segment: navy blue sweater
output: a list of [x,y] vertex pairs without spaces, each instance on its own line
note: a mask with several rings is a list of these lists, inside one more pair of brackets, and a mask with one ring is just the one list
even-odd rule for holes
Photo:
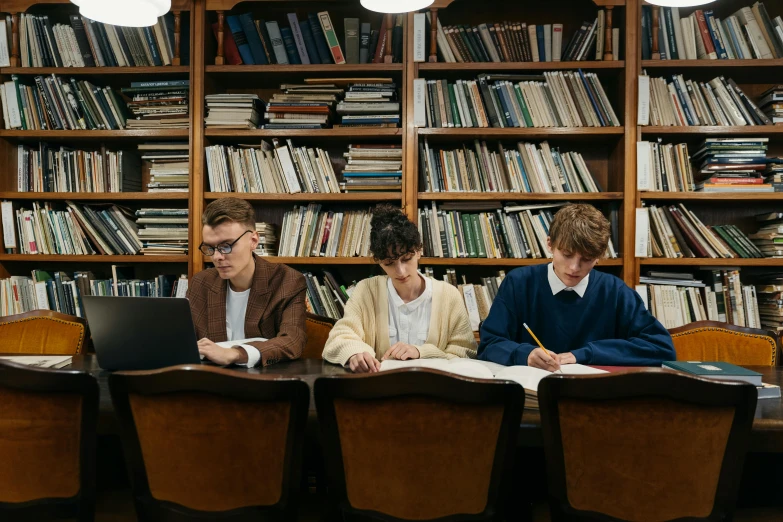
[[587,288],[582,298],[576,292],[564,290],[553,296],[547,277],[548,264],[513,269],[504,280],[493,303],[488,317],[482,325],[477,358],[505,365],[526,365],[529,353],[538,346],[523,326],[523,322],[527,324],[547,349],[557,353],[572,352],[580,364],[631,366],[658,366],[663,361],[676,359],[671,338],[666,329],[646,310],[640,296],[617,277],[595,270],[591,271]]

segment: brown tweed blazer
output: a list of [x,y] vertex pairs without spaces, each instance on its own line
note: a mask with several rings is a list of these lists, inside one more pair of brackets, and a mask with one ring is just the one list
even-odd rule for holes
[[[261,364],[265,366],[284,360],[300,358],[306,343],[305,323],[306,319],[305,299],[306,287],[305,279],[301,273],[283,264],[272,264],[254,255],[256,265],[245,317],[245,334],[246,338],[263,337],[270,340],[264,342],[248,343],[258,349],[261,355]],[[214,342],[227,341],[226,322],[226,297],[228,280],[221,279],[216,268],[210,268],[195,275],[190,282],[187,294],[190,304],[194,324],[198,339],[207,338]]]

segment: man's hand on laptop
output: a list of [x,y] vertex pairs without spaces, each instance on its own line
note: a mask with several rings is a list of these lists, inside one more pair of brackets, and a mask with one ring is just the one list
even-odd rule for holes
[[199,353],[207,358],[216,364],[223,366],[246,363],[248,359],[246,351],[240,347],[224,348],[218,345],[206,338],[203,338],[198,341],[198,347]]

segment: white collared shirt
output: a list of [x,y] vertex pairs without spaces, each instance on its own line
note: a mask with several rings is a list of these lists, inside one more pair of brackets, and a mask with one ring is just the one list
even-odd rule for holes
[[[247,304],[251,289],[241,292],[236,292],[231,289],[230,283],[227,284],[226,309],[226,328],[227,340],[231,341],[245,339],[244,323],[247,309]],[[240,365],[245,365],[251,368],[258,364],[260,357],[260,353],[258,349],[248,344],[238,344],[246,351],[248,358],[247,363],[240,363]]]
[[547,271],[549,284],[553,295],[555,295],[564,290],[569,291],[574,291],[582,298],[588,286],[589,280],[589,272],[575,287],[569,287],[563,283],[555,273],[553,268],[553,264],[549,263]]
[[390,347],[399,342],[419,346],[423,345],[427,339],[432,309],[432,281],[417,271],[418,276],[422,277],[425,282],[425,290],[417,299],[406,303],[401,299],[393,285],[391,277],[387,281],[389,312],[389,329]]

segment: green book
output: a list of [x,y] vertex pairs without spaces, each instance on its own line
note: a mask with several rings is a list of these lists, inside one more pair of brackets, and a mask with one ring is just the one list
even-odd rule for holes
[[662,363],[662,368],[678,371],[705,378],[720,380],[737,380],[747,382],[756,386],[762,386],[762,374],[739,366],[724,362],[675,361],[667,361]]
[[457,105],[457,98],[455,90],[455,84],[446,82],[449,93],[450,102],[453,122],[455,127],[463,127],[462,121],[460,117],[459,112]]
[[533,127],[533,123],[530,114],[529,110],[525,102],[520,88],[518,85],[514,85],[514,92],[521,108],[524,119],[527,127]]
[[476,249],[473,231],[470,219],[470,215],[462,213],[460,217],[462,225],[463,235],[465,239],[467,255],[469,258],[473,258],[477,257]]
[[487,258],[486,249],[484,238],[480,225],[480,216],[476,214],[471,214],[470,217],[473,228],[474,235],[477,252],[477,257],[482,258]]
[[754,257],[748,253],[745,248],[736,241],[735,238],[730,235],[728,231],[724,230],[722,226],[715,225],[711,228],[741,257],[746,258]]

